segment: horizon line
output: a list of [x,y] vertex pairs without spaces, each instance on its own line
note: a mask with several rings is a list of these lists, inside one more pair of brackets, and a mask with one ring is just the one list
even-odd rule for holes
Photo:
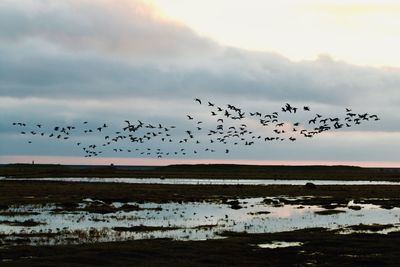
[[376,168],[400,168],[400,162],[382,161],[364,161],[332,160],[263,160],[219,159],[165,159],[137,158],[102,157],[104,158],[86,158],[71,156],[38,156],[16,155],[14,156],[0,156],[0,164],[32,164],[33,162],[36,164],[52,164],[75,165],[110,165],[112,164],[118,166],[164,166],[171,165],[194,164],[226,164],[249,165],[264,165],[287,166],[350,166]]

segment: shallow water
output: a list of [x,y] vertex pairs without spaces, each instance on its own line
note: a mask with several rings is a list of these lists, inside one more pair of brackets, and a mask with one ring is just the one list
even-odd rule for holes
[[[141,204],[132,202],[128,204],[139,206],[139,210],[129,211],[120,211],[103,214],[91,213],[81,210],[91,205],[104,205],[89,199],[83,200],[75,211],[60,211],[56,205],[37,206],[33,205],[11,207],[0,214],[0,244],[9,245],[17,243],[40,244],[72,244],[89,242],[112,241],[119,241],[137,239],[170,238],[177,240],[201,240],[223,238],[219,234],[224,231],[258,233],[277,232],[316,227],[336,229],[351,225],[366,224],[400,224],[400,208],[386,209],[370,204],[356,204],[362,207],[361,210],[353,210],[347,207],[355,204],[351,200],[346,207],[337,208],[346,212],[329,215],[319,215],[314,212],[325,210],[319,206],[313,205],[306,206],[294,205],[279,205],[279,198],[267,198],[276,202],[267,201],[263,198],[255,198],[239,199],[239,204],[207,202],[167,203],[160,204],[154,203],[147,203]],[[29,220],[44,223],[33,227],[7,225],[6,221],[17,221],[22,222]],[[7,216],[5,212],[30,212],[34,213],[12,216]],[[115,229],[115,227],[159,227],[143,229],[134,228],[130,229]],[[115,203],[109,204],[114,208],[120,208],[124,203]]]
[[304,185],[309,182],[318,185],[400,185],[400,182],[380,181],[376,181],[346,180],[348,181],[340,180],[312,180],[306,179],[298,180],[268,179],[205,179],[183,178],[112,178],[78,177],[72,177],[62,178],[58,177],[46,178],[10,178],[0,177],[0,180],[24,180],[47,181],[79,182],[108,183],[118,183],[141,184],[162,184],[185,185]]
[[282,248],[291,247],[300,246],[304,244],[300,242],[293,242],[275,241],[270,242],[272,243],[257,244],[258,247],[263,248],[269,249]]

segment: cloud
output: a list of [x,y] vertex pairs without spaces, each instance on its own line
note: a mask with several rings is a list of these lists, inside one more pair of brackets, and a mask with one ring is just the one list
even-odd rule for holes
[[[140,1],[113,1],[109,0],[87,1],[68,0],[60,1],[42,1],[22,0],[22,2],[6,1],[0,6],[0,57],[2,61],[0,68],[0,96],[23,97],[111,98],[143,96],[176,97],[192,96],[200,92],[204,95],[226,95],[258,99],[305,101],[342,105],[362,103],[373,100],[399,102],[400,96],[396,92],[400,79],[400,73],[382,69],[355,66],[334,60],[328,56],[322,56],[314,61],[292,62],[277,54],[265,52],[254,52],[220,46],[212,41],[201,37],[185,26],[161,17],[152,7]],[[390,98],[381,97],[390,94]]]
[[[378,131],[396,133],[400,131],[398,124],[391,122],[399,120],[400,94],[398,90],[400,83],[400,72],[392,69],[383,69],[351,65],[324,55],[315,60],[294,62],[272,52],[256,52],[222,46],[197,34],[185,26],[160,16],[154,8],[139,1],[117,0],[80,1],[76,0],[50,1],[28,0],[13,1],[8,0],[0,2],[0,112],[3,117],[0,125],[2,154],[20,154],[28,148],[18,141],[17,131],[9,125],[15,120],[45,122],[50,125],[79,122],[83,117],[97,123],[114,121],[118,124],[126,118],[143,119],[151,121],[163,120],[185,128],[188,124],[184,116],[189,113],[205,117],[205,111],[193,106],[193,97],[199,97],[216,101],[222,105],[229,103],[240,105],[248,111],[261,110],[268,112],[278,109],[286,102],[311,105],[326,114],[334,114],[348,106],[380,114],[383,120]],[[242,156],[251,159],[274,159],[275,155],[282,159],[317,159],[322,156],[325,160],[355,159],[359,156],[366,160],[395,159],[394,148],[388,140],[395,135],[375,135],[382,138],[375,141],[372,134],[366,134],[365,147],[360,142],[350,156],[345,156],[340,145],[343,139],[329,140],[292,146],[273,146],[273,151],[280,151],[266,156],[262,147],[251,151],[243,150]],[[67,144],[56,150],[39,145],[30,149],[30,153],[76,155],[76,150],[69,151]],[[378,147],[383,154],[379,156],[368,155],[369,147]],[[308,149],[314,153],[302,158],[302,149]],[[374,132],[376,126],[372,125],[360,129]],[[348,140],[356,141],[360,133],[355,133]],[[324,155],[329,150],[332,155]]]
[[157,58],[163,56],[172,57],[183,56],[190,53],[209,50],[214,43],[198,36],[185,26],[158,16],[152,7],[139,1],[121,0],[117,1],[107,0],[99,0],[93,1],[83,0],[47,1],[23,0],[17,4],[13,1],[5,1],[0,7],[0,38],[4,41],[15,43],[24,41],[28,39],[42,39],[59,46],[76,51],[88,51],[104,53],[121,54],[128,56],[142,57],[143,53],[146,58],[150,56]]

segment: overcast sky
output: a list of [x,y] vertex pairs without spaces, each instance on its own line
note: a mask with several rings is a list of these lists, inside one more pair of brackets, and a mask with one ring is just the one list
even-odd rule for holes
[[[117,0],[62,0],[56,1],[34,0],[2,0],[0,6],[0,162],[30,162],[114,164],[156,164],[210,162],[306,164],[353,164],[369,166],[399,166],[400,158],[400,57],[397,51],[400,43],[400,5],[393,1],[345,1],[339,5],[332,1],[278,1],[231,1],[219,0],[209,1],[181,0],[159,1]],[[194,102],[194,97],[226,107],[229,102],[248,112],[260,111],[267,114],[281,109],[287,102],[299,107],[310,106],[312,114],[300,113],[292,116],[282,114],[284,120],[307,121],[317,113],[328,116],[342,116],[348,107],[359,113],[379,114],[381,121],[373,121],[354,127],[326,132],[312,138],[299,138],[296,142],[262,143],[252,146],[213,145],[217,152],[168,156],[158,159],[151,155],[106,152],[97,158],[86,158],[76,143],[94,143],[103,141],[99,135],[85,135],[81,130],[63,142],[48,138],[20,134],[21,130],[12,122],[25,122],[31,130],[37,124],[43,124],[43,131],[50,132],[55,126],[80,125],[87,120],[91,128],[106,123],[111,131],[122,128],[125,120],[178,126],[174,133],[178,137],[193,126],[185,115],[189,114],[205,123],[205,127],[214,127],[209,108]],[[153,151],[163,145],[159,142],[150,142],[144,145]],[[163,149],[180,149],[179,145],[168,144]],[[262,135],[263,129],[255,126],[254,131]],[[196,149],[195,145],[185,144],[187,150]],[[198,133],[199,139],[206,140],[206,134]],[[250,125],[254,123],[250,118],[245,121]],[[120,143],[126,149],[127,143]]]

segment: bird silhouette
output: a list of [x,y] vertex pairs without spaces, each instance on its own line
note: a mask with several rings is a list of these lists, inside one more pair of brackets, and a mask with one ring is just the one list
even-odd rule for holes
[[[20,127],[19,133],[29,138],[26,142],[31,143],[38,138],[51,138],[60,142],[69,142],[73,139],[72,145],[79,146],[79,150],[84,152],[84,157],[97,157],[108,151],[115,153],[133,153],[144,156],[164,157],[176,155],[184,155],[216,152],[218,146],[222,146],[226,154],[231,153],[231,145],[238,149],[241,145],[248,146],[258,145],[260,141],[265,142],[293,142],[301,138],[310,138],[327,131],[353,127],[361,124],[380,120],[377,114],[351,112],[351,108],[346,108],[345,116],[323,116],[319,113],[310,118],[304,118],[304,122],[298,121],[292,122],[290,117],[301,110],[289,103],[285,103],[280,111],[290,118],[281,119],[280,112],[276,111],[265,114],[260,111],[248,112],[242,108],[229,103],[224,110],[221,105],[208,101],[208,105],[202,106],[208,110],[210,118],[217,116],[217,120],[208,120],[203,125],[203,121],[196,120],[186,128],[179,127],[175,125],[167,126],[162,122],[145,122],[137,119],[137,123],[129,119],[123,120],[121,128],[115,128],[115,122],[111,123],[107,122],[96,126],[96,123],[86,121],[82,124],[56,125],[47,125],[43,122],[38,123],[12,122],[13,127]],[[187,150],[181,150],[176,153],[165,147],[156,147],[156,145],[169,144],[183,146]],[[310,111],[310,107],[302,106],[302,111]],[[186,115],[188,120],[192,121],[196,116]],[[87,144],[87,140],[101,140],[94,143]],[[198,97],[193,100],[201,105],[202,101]],[[152,143],[153,149],[142,147]],[[191,145],[196,145],[197,149],[189,149]],[[80,134],[87,136],[81,140]],[[212,144],[204,149],[205,144]],[[134,143],[137,148],[131,148]]]

